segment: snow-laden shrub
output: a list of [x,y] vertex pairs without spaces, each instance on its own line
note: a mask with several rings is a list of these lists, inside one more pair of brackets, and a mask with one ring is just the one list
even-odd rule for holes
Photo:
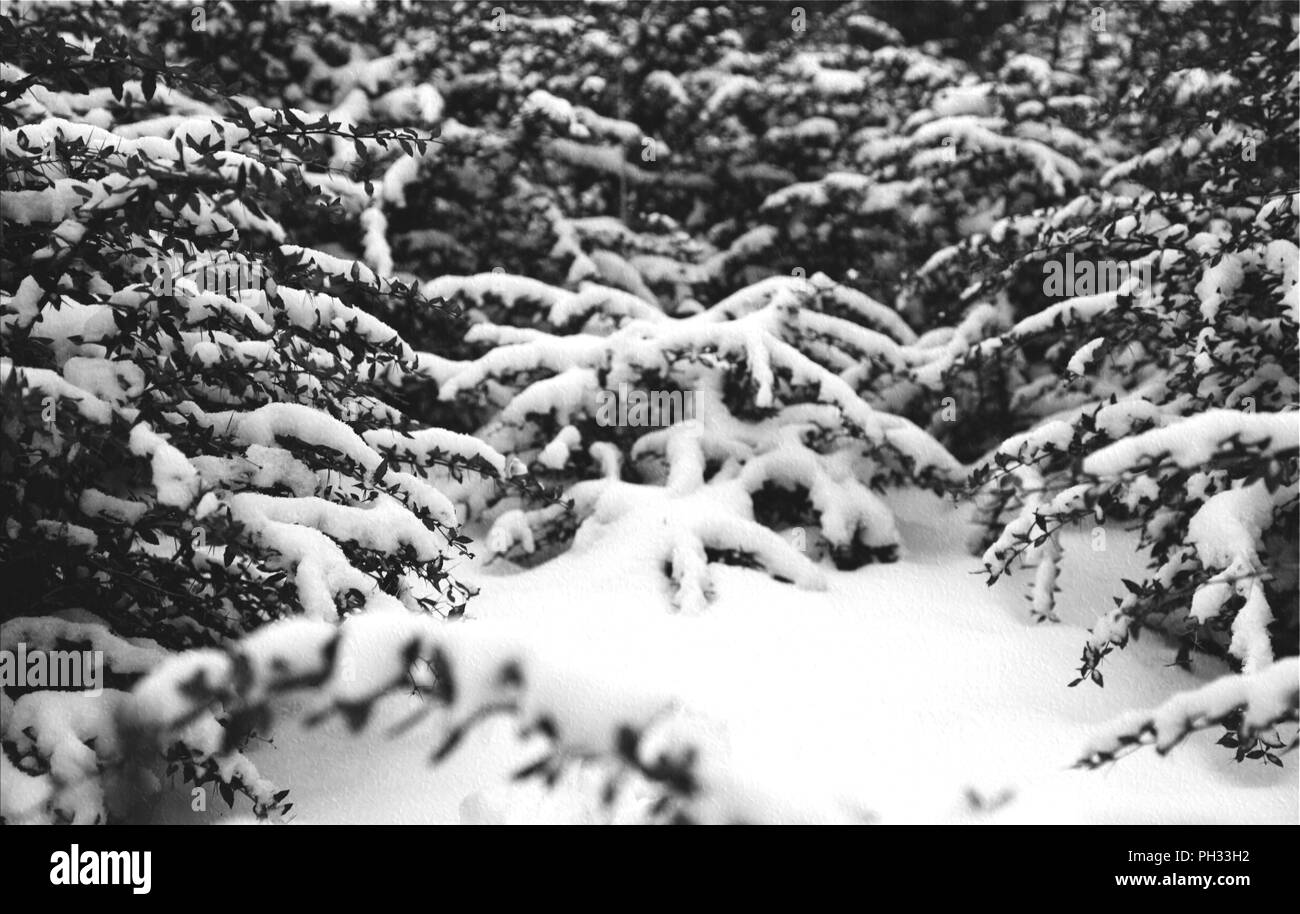
[[[998,222],[990,231],[936,255],[921,272],[978,277],[964,296],[974,307],[999,308],[1010,326],[930,369],[935,393],[961,402],[969,428],[1024,430],[1003,440],[973,473],[986,531],[979,544],[992,580],[1021,565],[1035,568],[1031,600],[1036,617],[1052,618],[1062,527],[1092,524],[1092,548],[1105,548],[1106,518],[1137,526],[1150,559],[1148,576],[1124,583],[1113,610],[1101,615],[1083,652],[1078,678],[1102,684],[1101,660],[1145,627],[1159,627],[1179,639],[1183,664],[1195,649],[1223,655],[1248,675],[1263,674],[1277,659],[1297,654],[1297,454],[1300,449],[1300,363],[1296,354],[1300,302],[1297,85],[1288,57],[1297,49],[1294,19],[1278,7],[1259,5],[1238,16],[1193,6],[1164,18],[1133,47],[1135,56],[1158,46],[1165,65],[1123,99],[1129,113],[1161,100],[1148,143],[1102,175],[1099,188],[1062,205]],[[1215,34],[1239,51],[1228,54],[1169,37],[1195,31]],[[990,404],[979,382],[1001,381],[1001,397]]]
[[[892,310],[819,274],[811,280],[774,278],[743,289],[699,314],[675,319],[630,294],[586,282],[578,293],[510,276],[482,275],[433,279],[422,291],[458,305],[475,321],[466,338],[471,358],[441,361],[434,370],[441,400],[458,405],[458,414],[477,417],[477,438],[525,462],[534,478],[566,486],[574,511],[558,505],[535,509],[499,502],[486,544],[494,554],[547,556],[627,516],[639,516],[638,535],[645,538],[644,560],[663,567],[678,608],[700,610],[712,596],[709,562],[719,560],[755,566],[802,586],[821,587],[821,575],[811,559],[825,550],[843,569],[895,558],[899,545],[893,517],[874,491],[889,485],[953,486],[962,478],[962,467],[925,432],[889,411],[883,387],[907,373],[908,359],[924,357],[911,330]],[[878,382],[874,409],[849,380],[864,376]]]
[[283,798],[239,754],[226,755],[220,708],[202,708],[166,744],[127,746],[115,729],[131,682],[168,651],[217,647],[275,619],[297,615],[331,621],[363,609],[457,615],[467,594],[443,565],[465,551],[453,502],[463,473],[504,480],[505,458],[476,442],[418,425],[401,412],[401,387],[426,372],[426,361],[375,314],[439,307],[359,262],[288,243],[284,221],[323,221],[344,210],[321,150],[338,142],[384,150],[423,149],[428,137],[415,129],[353,129],[318,113],[244,105],[211,93],[187,93],[188,72],[142,54],[120,32],[100,31],[93,46],[55,32],[55,22],[22,23],[3,17],[6,173],[0,195],[5,237],[0,393],[4,401],[2,473],[5,647],[47,651],[80,644],[102,653],[111,687],[96,696],[22,686],[3,692],[4,819],[90,822],[132,815],[164,770],[247,795],[260,815],[278,808]]
[[287,620],[268,625],[225,652],[195,651],[165,661],[140,683],[119,718],[123,743],[155,745],[216,702],[233,710],[229,738],[270,722],[272,700],[282,695],[307,695],[312,704],[308,714],[314,723],[339,715],[354,731],[363,728],[384,696],[398,689],[419,693],[424,703],[402,727],[435,717],[439,734],[430,752],[434,764],[453,752],[471,729],[494,717],[512,717],[521,737],[534,741],[533,759],[515,776],[554,785],[581,759],[591,761],[599,807],[624,813],[628,822],[774,823],[869,822],[870,813],[815,785],[792,792],[789,781],[755,756],[731,749],[724,724],[682,708],[670,688],[623,676],[587,644],[569,644],[536,630],[479,621],[447,624],[427,614],[357,613],[336,626],[313,620]]
[[1294,721],[1300,683],[1300,663],[1293,657],[1278,661],[1257,673],[1221,677],[1199,689],[1177,694],[1153,711],[1134,712],[1119,719],[1097,734],[1083,752],[1077,766],[1085,768],[1098,767],[1144,745],[1154,745],[1160,754],[1169,752],[1190,734],[1207,727],[1222,725],[1228,730],[1217,743],[1235,750],[1238,762],[1245,758],[1260,759],[1281,767],[1281,754],[1290,748],[1286,740],[1278,735],[1278,728]]
[[[391,242],[365,256],[381,272],[389,256],[400,274],[507,272],[555,283],[593,279],[635,292],[673,312],[688,298],[712,303],[748,281],[788,271],[772,219],[753,219],[762,200],[784,186],[852,168],[862,129],[898,126],[917,106],[911,99],[957,79],[959,70],[917,50],[885,47],[871,51],[845,44],[852,16],[831,6],[819,8],[807,30],[796,32],[766,7],[740,11],[714,6],[685,11],[648,7],[633,17],[614,7],[575,5],[500,8],[487,4],[428,4],[409,9],[398,26],[391,6],[375,12],[376,33],[340,27],[339,52],[324,56],[309,44],[290,55],[289,69],[308,94],[332,106],[332,116],[363,123],[398,106],[441,124],[443,141],[388,174],[368,209],[373,226],[382,218]],[[807,276],[824,269],[843,282],[845,256],[838,248],[796,258]],[[281,75],[263,79],[269,96],[299,103]],[[259,75],[268,68],[253,62],[249,71]],[[908,92],[895,91],[902,73]]]
[[[803,32],[778,7],[569,5],[393,4],[347,8],[206,3],[201,22],[149,4],[18,8],[24,22],[1,16],[4,250],[0,257],[3,535],[4,645],[103,650],[108,687],[96,698],[41,688],[0,693],[0,818],[12,822],[140,819],[167,770],[274,814],[286,799],[238,751],[269,724],[272,698],[295,692],[360,727],[383,693],[413,687],[439,715],[438,759],[487,716],[508,715],[546,750],[522,775],[558,784],[580,757],[597,766],[605,807],[649,821],[862,820],[866,813],[766,777],[668,692],[617,679],[616,664],[535,633],[457,620],[468,594],[448,572],[471,524],[491,552],[526,565],[604,537],[629,537],[664,581],[665,607],[707,612],[716,561],[750,565],[802,588],[907,549],[881,493],[899,485],[974,494],[989,575],[1031,565],[1035,616],[1052,619],[1061,526],[1093,518],[1140,524],[1152,569],[1094,629],[1079,675],[1101,683],[1100,658],[1147,626],[1231,659],[1243,673],[1116,724],[1084,753],[1093,765],[1150,740],[1163,750],[1194,729],[1224,723],[1239,757],[1277,758],[1275,725],[1296,718],[1296,225],[1294,21],[1276,7],[1107,7],[1109,29],[1096,30],[1082,8],[998,27],[987,43],[951,57],[884,4],[815,6]],[[1069,252],[1076,262],[1124,264],[1139,281],[1082,292],[1047,287],[1044,269]]]

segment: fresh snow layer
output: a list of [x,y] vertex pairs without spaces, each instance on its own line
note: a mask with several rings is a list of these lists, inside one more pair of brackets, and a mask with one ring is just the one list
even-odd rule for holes
[[[1171,666],[1173,647],[1150,634],[1108,658],[1105,689],[1087,683],[1068,689],[1089,625],[1112,606],[1110,587],[1141,570],[1133,536],[1113,529],[1106,552],[1093,552],[1087,532],[1066,532],[1057,625],[1031,623],[1023,573],[987,588],[977,560],[962,548],[967,526],[946,501],[905,491],[886,499],[897,513],[905,550],[900,561],[841,573],[826,565],[828,589],[817,593],[777,582],[760,571],[716,566],[717,600],[701,615],[670,614],[667,583],[645,559],[633,530],[617,531],[532,569],[519,570],[501,560],[458,571],[483,589],[467,614],[532,629],[559,650],[602,657],[624,680],[668,688],[697,712],[724,723],[731,753],[796,789],[811,780],[879,822],[1296,823],[1300,806],[1292,757],[1285,768],[1237,762],[1216,741],[1217,727],[1194,735],[1166,757],[1144,748],[1097,772],[1070,769],[1090,741],[1131,711],[1152,708],[1227,671],[1221,663],[1199,656],[1191,673]],[[310,731],[290,719],[248,753],[264,776],[291,790],[292,822],[304,823],[568,822],[626,820],[636,808],[598,813],[595,772],[576,770],[549,796],[533,785],[506,786],[509,771],[530,757],[503,719],[487,723],[437,768],[428,764],[436,736],[425,724],[395,737],[387,729],[412,711],[416,699],[394,695],[362,734],[352,737],[338,721]],[[194,822],[187,791],[179,791],[158,814],[167,821]],[[208,818],[226,818],[225,804],[210,798]],[[970,796],[978,796],[990,813],[973,813]]]

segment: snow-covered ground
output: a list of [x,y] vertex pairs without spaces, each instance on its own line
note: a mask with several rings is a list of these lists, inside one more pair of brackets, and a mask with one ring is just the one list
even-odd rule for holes
[[[725,723],[730,749],[794,790],[811,783],[884,823],[965,821],[1100,823],[1296,823],[1300,806],[1294,769],[1232,760],[1213,729],[1195,734],[1166,757],[1144,748],[1099,771],[1070,770],[1089,733],[1126,710],[1147,707],[1226,672],[1225,666],[1199,655],[1192,673],[1171,665],[1175,650],[1150,633],[1109,659],[1104,689],[1088,683],[1067,689],[1089,624],[1108,606],[1120,576],[1136,577],[1143,561],[1130,534],[1111,529],[1102,553],[1081,533],[1066,533],[1059,624],[1033,624],[1027,610],[1023,573],[990,588],[963,544],[968,528],[952,505],[924,493],[894,493],[905,550],[900,561],[841,573],[827,567],[829,590],[811,593],[743,568],[717,567],[718,600],[702,615],[670,614],[666,585],[637,554],[637,536],[612,530],[596,545],[522,572],[498,563],[460,569],[482,589],[467,616],[538,626],[555,645],[570,644],[576,657],[604,656],[621,680],[666,686],[694,711]],[[428,763],[434,737],[420,727],[395,737],[385,730],[411,711],[412,698],[393,697],[365,732],[353,737],[337,721],[312,731],[289,721],[249,753],[265,774],[292,791],[292,821],[303,823],[452,823],[464,821],[585,821],[597,807],[594,773],[577,773],[549,795],[536,786],[505,786],[511,768],[527,755],[504,720],[488,722],[439,767]],[[170,821],[196,821],[179,793],[164,814]]]

